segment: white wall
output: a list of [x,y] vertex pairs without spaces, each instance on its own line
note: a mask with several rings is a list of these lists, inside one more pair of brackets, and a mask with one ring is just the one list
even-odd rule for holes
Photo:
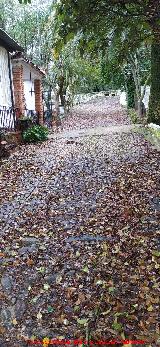
[[[25,100],[26,108],[29,110],[35,110],[35,99],[34,86],[34,82],[32,81],[24,81],[24,90]],[[31,87],[33,92],[31,95]]]
[[[146,89],[146,91],[143,101],[144,104],[146,109],[148,109],[149,102],[150,90],[150,86],[147,86]],[[142,92],[143,91],[143,87],[141,87]]]
[[[146,109],[148,109],[149,102],[150,90],[150,86],[147,86],[146,89],[146,91],[143,101]],[[121,92],[120,97],[120,104],[123,106],[127,106],[127,96],[126,92]],[[143,85],[141,88],[141,91],[143,91]]]
[[2,106],[11,107],[12,105],[11,98],[10,81],[9,77],[8,60],[8,55],[7,50],[3,47],[0,46],[0,107]]
[[121,92],[120,97],[120,105],[125,106],[127,106],[127,96],[126,92]]

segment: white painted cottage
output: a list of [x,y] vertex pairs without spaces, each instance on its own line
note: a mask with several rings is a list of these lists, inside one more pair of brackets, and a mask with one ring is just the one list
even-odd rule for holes
[[13,78],[14,92],[14,97],[15,109],[19,109],[20,115],[33,117],[31,116],[35,113],[38,113],[39,123],[43,125],[43,109],[42,86],[42,80],[45,75],[45,72],[31,61],[25,57],[25,56],[22,52],[18,52],[13,54],[11,59],[12,63]]
[[23,48],[18,45],[10,36],[1,29],[0,30],[0,128],[6,128],[4,127],[14,128],[14,113],[13,115],[14,99],[13,89],[12,78],[12,68],[11,64],[10,53],[11,53],[18,50],[23,52]]
[[23,48],[12,39],[7,33],[0,29],[0,128],[15,129],[15,121],[17,117],[26,116],[32,116],[36,114],[40,124],[43,124],[43,110],[42,87],[42,80],[46,73],[43,71],[24,56],[23,52]]

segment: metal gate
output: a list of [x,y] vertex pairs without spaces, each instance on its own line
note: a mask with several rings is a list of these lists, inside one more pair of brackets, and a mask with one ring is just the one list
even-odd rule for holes
[[8,108],[5,106],[0,106],[0,129],[4,130],[13,131],[16,129],[16,118],[15,111],[12,107]]

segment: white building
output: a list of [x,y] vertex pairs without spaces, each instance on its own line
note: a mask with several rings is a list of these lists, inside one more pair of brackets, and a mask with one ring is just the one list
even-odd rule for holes
[[7,33],[0,29],[0,128],[14,129],[16,123],[15,121],[16,117],[25,116],[30,113],[31,117],[35,112],[37,114],[38,122],[43,125],[43,110],[42,87],[42,78],[45,76],[45,72],[40,69],[39,67],[34,64],[23,55],[23,48],[10,37]]

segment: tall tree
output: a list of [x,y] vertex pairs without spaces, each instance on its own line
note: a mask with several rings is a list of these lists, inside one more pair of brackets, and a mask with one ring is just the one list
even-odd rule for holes
[[104,1],[90,0],[83,1],[83,0],[76,1],[68,0],[57,0],[57,24],[59,39],[64,37],[67,41],[67,35],[71,32],[77,32],[81,30],[87,33],[91,32],[95,34],[99,33],[99,38],[104,41],[105,34],[106,32],[109,39],[112,40],[112,35],[113,27],[117,28],[123,32],[124,28],[136,27],[133,33],[132,41],[137,46],[137,33],[140,40],[143,41],[144,35],[150,37],[151,41],[151,91],[148,116],[150,120],[160,124],[160,0],[137,0],[136,2],[131,0],[108,0]]

